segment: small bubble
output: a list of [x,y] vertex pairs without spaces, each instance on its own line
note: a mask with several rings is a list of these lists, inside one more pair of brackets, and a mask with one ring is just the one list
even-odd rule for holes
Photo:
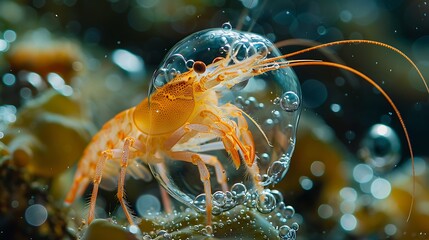
[[284,225],[279,228],[279,233],[280,237],[282,237],[287,236],[290,231],[290,227],[286,225]]
[[293,91],[289,91],[285,93],[284,93],[280,99],[280,101],[279,103],[281,108],[286,111],[289,112],[293,112],[299,109],[300,103],[300,99],[298,95],[294,92]]
[[301,176],[299,180],[301,187],[305,190],[310,190],[313,186],[313,182],[310,178],[302,176],[302,178]]
[[273,100],[273,104],[276,105],[280,104],[280,100],[281,102],[280,97],[277,97]]
[[386,171],[391,169],[397,165],[400,159],[400,143],[399,138],[393,129],[386,125],[382,124],[375,124],[369,131],[364,138],[361,143],[361,147],[359,151],[359,155],[367,163],[376,170],[382,171]]
[[6,52],[8,50],[9,46],[8,42],[2,39],[0,39],[0,52]]
[[161,203],[160,203],[159,199],[154,196],[150,194],[144,194],[140,196],[139,196],[136,202],[136,208],[137,212],[141,215],[144,215],[151,211],[156,212],[160,211],[161,207]]
[[385,233],[390,236],[391,236],[395,235],[397,231],[397,227],[393,224],[387,224],[384,228]]
[[310,169],[310,170],[314,176],[319,177],[324,175],[325,169],[325,164],[323,162],[319,161],[315,161],[311,164]]
[[391,185],[389,181],[385,179],[381,178],[376,178],[371,184],[371,194],[377,199],[384,199],[388,197],[390,195],[391,191]]
[[267,174],[271,177],[273,177],[274,183],[277,183],[282,180],[288,169],[288,165],[283,162],[277,161],[276,161],[272,163],[267,172]]
[[186,61],[186,66],[188,69],[192,69],[195,62],[195,61],[191,59]]
[[193,203],[199,210],[204,212],[206,208],[206,199],[205,194],[201,194],[197,196],[196,196],[193,202]]
[[275,198],[277,205],[280,205],[282,202],[284,205],[283,200],[283,196],[281,192],[277,190],[272,190],[270,191],[271,193]]
[[270,155],[267,153],[262,153],[260,159],[261,157],[261,162],[266,162],[264,163],[269,162],[270,158]]
[[333,103],[335,104],[331,104],[330,109],[331,107],[331,111],[337,113],[341,111],[341,105],[337,104]]
[[247,190],[246,186],[244,184],[240,183],[238,183],[234,184],[231,188],[231,192],[236,196],[242,196],[246,194]]
[[243,96],[237,96],[235,100],[236,103],[239,104],[243,105],[244,104],[244,100]]
[[286,207],[284,211],[284,214],[285,218],[289,219],[293,217],[295,215],[295,211],[294,207],[293,207],[289,205],[287,206]]
[[212,226],[206,225],[208,226],[205,226],[202,230],[203,235],[211,237],[213,234],[213,230]]
[[36,226],[40,226],[47,220],[48,214],[47,210],[43,205],[39,204],[35,204],[28,207],[25,212],[25,219],[29,225]]
[[326,204],[321,204],[318,209],[318,214],[321,218],[326,219],[330,218],[331,216],[332,218],[333,213],[333,209],[330,205]]
[[230,22],[226,22],[222,24],[222,28],[225,30],[231,30],[232,28],[232,26]]
[[347,231],[351,231],[355,229],[357,225],[357,220],[355,216],[347,213],[347,214],[342,215],[342,217],[340,219],[340,224],[343,229]]
[[17,200],[13,200],[11,203],[11,207],[14,208],[20,207],[19,206],[19,202]]
[[10,43],[10,42],[14,42],[16,40],[17,36],[15,31],[11,30],[6,30],[3,35],[5,40]]
[[293,223],[292,224],[291,228],[296,231],[300,230],[299,229],[299,224],[295,222]]
[[281,115],[279,111],[275,110],[274,110],[270,113],[272,113],[273,117],[278,118],[280,118]]
[[370,181],[373,177],[373,171],[371,167],[369,165],[365,164],[359,164],[355,166],[353,170],[353,177],[357,183],[366,183]]
[[3,76],[3,83],[7,86],[11,86],[15,84],[16,80],[16,79],[15,75],[14,75],[10,73],[5,73]]
[[257,207],[258,211],[265,214],[268,213],[272,212],[275,209],[276,205],[276,200],[274,196],[268,191],[270,190],[264,190],[258,197]]
[[132,225],[128,227],[129,232],[133,234],[141,234],[139,227],[136,225]]
[[218,191],[213,194],[213,204],[216,206],[220,207],[224,206],[226,202],[226,198],[225,193],[221,191]]

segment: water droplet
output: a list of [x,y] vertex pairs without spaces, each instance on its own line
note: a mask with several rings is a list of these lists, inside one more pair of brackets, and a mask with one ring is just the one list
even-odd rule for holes
[[230,22],[226,22],[222,24],[222,28],[225,30],[229,30],[228,31],[232,29],[232,26]]
[[286,111],[289,112],[293,112],[299,109],[300,103],[300,99],[298,95],[295,92],[289,91],[285,93],[284,93],[280,99],[280,101],[279,103],[281,108]]

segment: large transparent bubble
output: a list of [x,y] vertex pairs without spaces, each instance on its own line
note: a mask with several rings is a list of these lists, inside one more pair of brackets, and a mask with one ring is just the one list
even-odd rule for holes
[[[295,145],[297,124],[300,112],[301,93],[299,83],[293,70],[277,63],[287,61],[282,59],[268,63],[263,61],[281,55],[272,43],[264,37],[252,33],[236,31],[226,28],[203,30],[188,36],[172,48],[153,77],[150,96],[154,95],[174,79],[191,70],[197,72],[195,81],[202,81],[204,76],[212,77],[205,80],[205,88],[193,88],[206,94],[198,95],[203,99],[195,99],[195,109],[209,110],[212,115],[201,118],[188,119],[189,123],[200,124],[201,131],[191,130],[192,134],[184,135],[179,141],[177,145],[165,151],[196,153],[214,157],[220,164],[206,164],[210,176],[211,190],[214,214],[227,210],[246,201],[246,196],[257,192],[261,195],[265,195],[257,209],[274,209],[277,203],[274,196],[260,190],[265,186],[274,184],[282,180],[288,171],[291,156]],[[206,198],[204,194],[204,188],[198,166],[194,163],[172,158],[160,153],[164,161],[150,165],[153,174],[172,196],[183,203],[204,213]],[[232,154],[225,150],[225,138],[217,132],[226,127],[219,127],[218,120],[232,127],[234,136],[239,139],[245,148],[249,145],[245,140],[241,130],[247,127],[253,140],[256,168],[246,162],[240,149],[233,149],[232,152],[238,152],[238,165]],[[225,76],[237,76],[227,81],[222,81],[221,74]],[[253,70],[262,68],[271,69],[261,74]],[[221,183],[222,176],[226,174],[226,185]],[[237,112],[243,113],[241,118],[236,116]],[[178,105],[174,112],[184,106]],[[244,119],[246,124],[238,123]],[[224,62],[217,65],[219,59]],[[202,125],[209,127],[203,129]]]

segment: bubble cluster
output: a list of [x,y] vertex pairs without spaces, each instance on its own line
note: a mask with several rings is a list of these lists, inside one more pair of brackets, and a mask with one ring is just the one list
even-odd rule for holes
[[[295,214],[295,209],[291,206],[284,203],[282,194],[276,190],[265,189],[260,193],[253,190],[248,190],[244,184],[240,183],[237,183],[232,186],[230,191],[222,192],[224,191],[217,191],[212,194],[213,208],[213,215],[225,214],[229,214],[229,210],[238,206],[243,206],[249,209],[253,209],[264,215],[268,215],[270,219],[273,214],[278,220],[276,221],[280,224],[279,228],[279,235],[281,239],[286,239],[291,240],[296,238],[296,232],[300,226],[295,222],[290,226],[285,224],[288,220],[292,219]],[[193,200],[193,204],[198,207],[197,210],[201,212],[205,212],[206,200],[205,194],[200,194]]]

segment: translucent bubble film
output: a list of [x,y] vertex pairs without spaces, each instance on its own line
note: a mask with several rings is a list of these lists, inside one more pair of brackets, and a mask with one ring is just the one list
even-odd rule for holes
[[[172,147],[172,151],[199,154],[208,159],[206,163],[210,176],[211,189],[215,206],[218,202],[221,209],[227,195],[235,192],[232,187],[241,184],[250,192],[256,188],[275,184],[282,180],[288,171],[290,160],[295,144],[295,135],[300,109],[301,94],[297,78],[290,68],[277,68],[262,74],[255,74],[253,70],[259,68],[263,60],[278,56],[279,52],[270,41],[259,35],[232,30],[226,23],[223,28],[206,30],[192,34],[174,46],[170,51],[152,79],[151,97],[154,96],[171,82],[191,72],[195,103],[194,112],[186,122],[193,129]],[[165,163],[151,165],[152,170],[167,190],[186,204],[201,210],[198,197],[205,191],[200,179],[199,168],[189,160],[174,159],[174,152]],[[168,111],[176,111],[180,109],[168,109]]]

